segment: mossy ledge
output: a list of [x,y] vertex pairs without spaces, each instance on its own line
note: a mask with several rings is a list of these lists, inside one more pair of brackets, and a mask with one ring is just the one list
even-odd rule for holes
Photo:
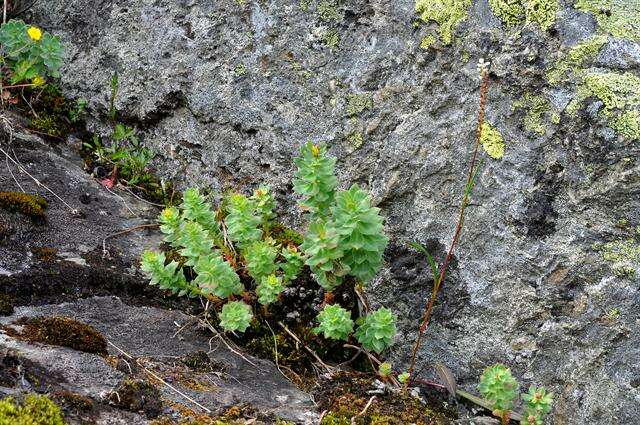
[[37,219],[41,220],[46,219],[46,214],[45,210],[48,205],[46,200],[40,196],[17,192],[0,192],[0,207],[13,212],[19,212],[33,219]]
[[29,394],[20,403],[11,397],[0,400],[0,425],[62,425],[66,424],[62,413],[59,407],[50,399],[45,396],[33,394]]
[[107,343],[105,338],[96,330],[90,326],[66,317],[54,316],[50,317],[39,317],[27,319],[23,324],[23,328],[19,337],[28,341],[60,346],[71,348],[75,350],[91,353],[102,354],[107,354]]

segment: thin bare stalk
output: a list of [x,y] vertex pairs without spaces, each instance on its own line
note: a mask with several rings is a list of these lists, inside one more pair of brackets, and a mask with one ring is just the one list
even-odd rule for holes
[[[453,238],[446,257],[440,269],[438,277],[434,282],[432,292],[429,300],[426,305],[416,341],[412,351],[411,360],[408,372],[411,378],[415,367],[416,358],[425,332],[429,324],[433,308],[442,284],[445,279],[448,267],[453,257],[454,250],[459,240],[464,222],[465,212],[468,205],[476,174],[476,168],[478,153],[484,120],[487,95],[489,83],[488,70],[484,67],[481,71],[480,104],[473,152],[468,172],[466,184],[462,201],[460,205],[458,219]],[[404,386],[406,390],[410,379],[407,379]]]

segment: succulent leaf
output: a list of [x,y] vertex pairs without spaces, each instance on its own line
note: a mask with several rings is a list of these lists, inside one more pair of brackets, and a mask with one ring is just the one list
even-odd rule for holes
[[324,217],[328,214],[330,206],[334,203],[335,190],[337,186],[337,180],[334,174],[334,170],[336,161],[336,157],[328,157],[326,146],[322,145],[318,146],[308,142],[301,148],[300,157],[294,158],[294,162],[298,169],[294,176],[294,191],[303,197],[302,207],[309,210],[314,218],[319,218]]
[[204,295],[211,294],[221,298],[227,298],[234,294],[241,294],[244,289],[239,277],[230,265],[221,257],[220,253],[216,251],[204,256],[199,257],[194,266],[194,271],[198,274],[194,281]]
[[142,254],[141,265],[141,270],[150,280],[150,285],[157,285],[161,288],[170,290],[174,293],[181,295],[194,296],[200,295],[200,290],[187,282],[182,271],[178,269],[178,264],[174,260],[165,266],[166,258],[162,252],[146,251]]
[[283,281],[281,277],[277,277],[274,273],[270,275],[262,278],[256,289],[256,292],[258,296],[258,301],[263,305],[267,305],[272,303],[276,301],[284,289]]
[[180,226],[181,224],[180,213],[178,209],[174,207],[165,208],[161,213],[158,219],[160,226],[160,230],[166,236],[162,239],[173,246],[177,241],[179,237]]
[[250,306],[240,301],[231,301],[224,305],[219,315],[220,319],[220,326],[226,331],[231,332],[235,331],[244,332],[249,325],[253,317]]
[[227,210],[228,214],[225,221],[227,226],[227,233],[230,240],[238,244],[241,248],[253,242],[261,239],[262,235],[262,230],[258,229],[261,223],[261,218],[255,212],[256,208],[253,202],[245,196],[237,193],[232,193],[227,199]]
[[215,241],[221,239],[221,231],[219,223],[216,219],[216,215],[211,209],[209,205],[201,194],[197,188],[188,188],[183,194],[183,201],[182,206],[184,219],[196,222],[202,226],[209,234],[209,238]]
[[285,258],[285,262],[279,264],[280,269],[284,272],[284,280],[288,282],[296,279],[298,275],[301,271],[304,265],[304,258],[301,252],[294,247],[287,247],[281,251],[281,255]]
[[338,305],[326,305],[323,310],[318,316],[319,326],[313,329],[314,333],[322,333],[326,338],[340,340],[348,340],[349,336],[353,331],[354,322],[351,318],[351,313]]
[[254,203],[257,212],[261,219],[263,230],[268,231],[275,218],[275,201],[268,187],[266,186],[261,186],[255,190],[250,200]]
[[513,377],[509,368],[502,364],[496,364],[485,369],[480,379],[480,383],[478,388],[483,397],[492,405],[493,409],[498,411],[502,414],[511,410],[514,402],[518,394],[518,383]]
[[273,245],[272,241],[268,241],[256,241],[247,246],[247,248],[242,252],[246,260],[246,265],[249,275],[257,282],[261,282],[262,278],[274,274],[277,268],[275,261],[278,254],[278,249]]
[[213,246],[213,243],[209,237],[209,233],[199,224],[196,222],[183,222],[180,229],[180,235],[177,241],[177,243],[183,248],[179,251],[182,256],[187,257],[188,260],[186,264],[192,266],[196,263],[199,257],[210,254]]
[[388,309],[383,307],[369,314],[362,319],[360,325],[356,331],[355,336],[363,347],[370,351],[374,351],[379,354],[391,344],[396,333],[396,316]]
[[348,271],[339,261],[343,254],[342,250],[339,244],[340,237],[335,231],[322,220],[318,220],[310,225],[304,239],[303,243],[300,247],[307,257],[306,263],[311,269],[320,285],[327,291],[331,291],[341,284],[342,278]]

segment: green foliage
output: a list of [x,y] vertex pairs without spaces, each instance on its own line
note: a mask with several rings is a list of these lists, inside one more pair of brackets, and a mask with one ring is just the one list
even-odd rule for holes
[[547,393],[545,387],[540,387],[530,386],[528,393],[523,394],[521,397],[525,403],[525,407],[521,424],[526,425],[542,425],[544,416],[551,410],[551,405],[553,401],[553,395]]
[[277,248],[273,245],[273,241],[269,240],[264,241],[260,240],[252,243],[244,249],[243,254],[246,260],[246,267],[249,274],[256,282],[261,282],[263,278],[268,276],[276,272],[277,266],[275,262],[278,252]]
[[323,221],[317,221],[309,226],[308,230],[301,248],[307,257],[306,263],[311,269],[320,285],[327,291],[331,291],[337,287],[342,283],[342,277],[349,271],[338,260],[343,257],[343,252],[339,244],[340,240],[340,235]]
[[165,236],[163,240],[168,243],[173,244],[177,242],[179,234],[181,223],[180,211],[176,207],[171,207],[163,210],[159,216],[158,220],[160,224],[160,230]]
[[12,20],[0,26],[0,59],[8,66],[10,73],[9,82],[13,84],[29,81],[36,85],[44,85],[44,78],[51,77],[56,78],[60,76],[59,70],[63,63],[63,47],[58,37],[42,31],[38,28],[28,26],[21,20]]
[[226,331],[231,332],[235,331],[244,332],[249,325],[253,317],[250,306],[240,301],[231,301],[223,306],[219,316],[220,318],[220,326]]
[[508,417],[508,413],[512,410],[514,401],[518,394],[518,382],[512,377],[511,372],[504,364],[496,364],[485,369],[480,379],[480,383],[478,388],[483,397],[491,404],[494,411],[498,411],[498,416],[503,417]]
[[76,100],[76,106],[69,110],[69,118],[71,122],[76,123],[80,121],[86,109],[88,103],[86,99],[82,98]]
[[194,271],[198,274],[193,282],[200,288],[202,294],[206,295],[211,294],[221,298],[226,298],[236,294],[241,294],[244,289],[239,277],[230,265],[221,257],[220,253],[215,251],[207,255],[199,256],[196,261],[194,267]]
[[199,257],[208,255],[212,251],[213,244],[208,234],[201,225],[196,222],[186,221],[180,226],[180,234],[176,243],[182,248],[179,251],[181,255],[188,258],[187,265],[194,266]]
[[304,258],[301,252],[294,247],[288,247],[282,250],[281,254],[285,260],[285,262],[279,264],[280,269],[282,270],[285,281],[294,281],[302,269],[304,265]]
[[359,326],[355,333],[356,337],[364,349],[380,353],[391,344],[396,333],[396,316],[388,309],[383,307],[369,314],[363,318],[359,318],[357,322]]
[[318,316],[319,326],[313,329],[315,333],[323,333],[324,337],[327,338],[339,340],[348,340],[349,336],[353,331],[354,322],[351,318],[351,314],[352,313],[337,305],[326,305],[323,310]]
[[255,190],[250,200],[254,203],[256,210],[261,219],[264,232],[268,232],[275,218],[275,201],[269,188],[265,186],[261,186]]
[[250,199],[243,195],[238,193],[233,193],[227,197],[227,215],[226,219],[227,229],[227,233],[230,240],[238,244],[241,248],[253,242],[261,239],[263,233],[260,229],[261,223],[261,217],[257,215],[255,205]]
[[25,398],[23,402],[19,404],[13,398],[9,397],[0,400],[0,425],[64,425],[65,423],[61,409],[46,396],[33,394],[29,394]]
[[110,105],[108,114],[112,121],[116,121],[117,111],[115,106],[115,102],[119,89],[119,78],[117,73],[114,73],[111,78],[110,81],[111,94],[110,95]]
[[258,301],[263,305],[268,305],[276,301],[281,293],[284,289],[283,278],[275,275],[276,274],[272,274],[261,278],[260,282],[256,288],[256,292],[258,296]]
[[195,287],[187,282],[184,275],[181,270],[178,270],[178,262],[172,261],[165,266],[166,258],[164,254],[148,250],[143,253],[141,263],[141,269],[150,280],[150,285],[157,285],[163,289],[167,289],[181,296],[195,296],[200,295],[200,291]]
[[220,226],[216,219],[216,215],[211,209],[209,205],[201,194],[197,188],[188,188],[183,194],[183,202],[182,204],[184,219],[196,222],[202,226],[208,233],[211,240],[218,241],[222,238]]
[[453,34],[459,24],[467,18],[468,12],[471,6],[471,0],[416,0],[415,7],[416,12],[420,14],[420,18],[427,23],[434,21],[439,25],[438,31],[443,44],[447,45],[452,43]]
[[294,176],[293,184],[295,192],[304,198],[301,204],[304,208],[311,212],[312,217],[324,217],[328,213],[330,206],[334,203],[335,190],[337,186],[337,180],[334,173],[336,158],[326,156],[326,147],[323,145],[318,146],[308,142],[301,149],[301,156],[293,159],[298,169]]
[[392,364],[388,362],[384,362],[379,365],[378,372],[381,377],[385,378],[391,375],[392,369]]
[[406,383],[409,378],[410,378],[410,374],[408,372],[404,372],[398,375],[398,381],[402,384]]
[[336,204],[332,209],[333,225],[340,236],[339,245],[343,253],[341,260],[343,265],[349,268],[351,275],[366,283],[375,275],[381,266],[383,254],[389,240],[383,233],[383,219],[379,214],[379,208],[371,207],[371,197],[354,184],[348,191],[340,192],[336,197]]

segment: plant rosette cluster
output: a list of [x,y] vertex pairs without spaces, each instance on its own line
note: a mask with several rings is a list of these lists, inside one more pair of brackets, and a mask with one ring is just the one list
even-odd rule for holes
[[52,35],[34,26],[29,26],[21,20],[12,20],[0,26],[0,54],[2,61],[3,75],[8,75],[9,84],[29,83],[35,86],[43,86],[48,77],[56,78],[60,76],[59,70],[63,63],[63,47],[58,37]]
[[[509,424],[511,413],[519,393],[519,384],[512,375],[510,369],[501,364],[495,364],[485,369],[480,379],[478,389],[482,395],[492,408],[494,415],[500,418],[503,424]],[[531,386],[528,392],[521,395],[521,398],[524,404],[524,411],[521,423],[523,425],[542,425],[544,416],[550,412],[553,400],[553,395],[546,392],[545,388],[539,387]]]
[[[372,207],[370,196],[356,185],[345,191],[336,191],[337,180],[333,173],[336,159],[327,156],[325,147],[307,143],[302,148],[300,157],[294,160],[298,167],[293,183],[297,193],[303,196],[302,202],[311,219],[300,246],[281,246],[269,236],[275,219],[275,202],[268,187],[260,186],[250,197],[238,192],[225,195],[216,212],[197,189],[191,188],[184,192],[182,205],[165,209],[158,219],[165,242],[184,258],[183,265],[189,268],[189,280],[177,261],[168,262],[163,254],[150,251],[142,256],[142,269],[153,283],[180,295],[210,297],[229,300],[220,313],[220,324],[225,330],[243,332],[246,328],[244,320],[249,320],[251,307],[242,301],[234,301],[235,297],[254,291],[258,302],[264,306],[277,302],[284,289],[296,279],[306,264],[319,284],[328,294],[342,284],[345,276],[352,276],[357,282],[366,283],[375,276],[381,266],[383,253],[389,239],[383,234],[383,219],[378,208]],[[318,317],[319,325],[315,330],[327,338],[345,340],[353,335],[365,349],[379,353],[391,344],[396,331],[394,314],[384,307],[358,320],[355,332],[351,313],[337,305],[327,305]],[[245,289],[239,274],[247,274],[255,283]]]

